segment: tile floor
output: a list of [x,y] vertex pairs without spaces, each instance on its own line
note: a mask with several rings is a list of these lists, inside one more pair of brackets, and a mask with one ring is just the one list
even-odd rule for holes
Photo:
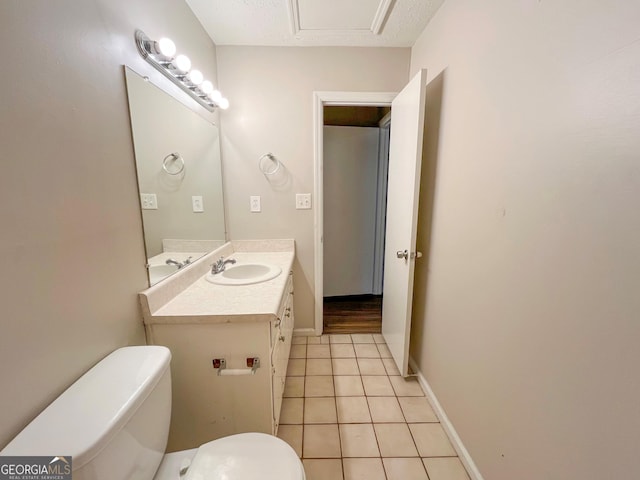
[[302,458],[308,480],[470,480],[415,377],[404,380],[400,375],[382,336],[377,334],[335,334],[318,337],[294,337],[291,351],[278,432],[278,436],[288,442]]

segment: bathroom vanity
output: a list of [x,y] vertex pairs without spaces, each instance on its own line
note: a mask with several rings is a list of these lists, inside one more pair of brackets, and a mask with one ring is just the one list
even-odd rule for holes
[[[193,448],[205,442],[235,433],[250,432],[277,433],[280,412],[294,323],[292,266],[294,258],[294,240],[242,241],[228,243],[140,294],[148,344],[168,346],[172,354],[173,405],[168,451]],[[277,277],[255,284],[250,277],[228,285],[220,275],[211,283],[211,265],[221,258],[236,260],[235,264],[225,265],[230,278],[234,277],[234,269],[242,277],[243,266],[266,265],[281,270]]]

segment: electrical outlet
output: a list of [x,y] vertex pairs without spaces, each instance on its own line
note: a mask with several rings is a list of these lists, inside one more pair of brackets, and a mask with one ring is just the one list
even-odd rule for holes
[[192,196],[192,204],[193,212],[197,213],[204,212],[203,200],[203,196]]
[[158,208],[157,202],[157,198],[156,194],[142,193],[141,194],[141,205],[143,210],[159,209]]
[[311,209],[311,195],[312,194],[309,193],[305,194],[296,194],[296,209]]
[[259,196],[250,196],[250,212],[252,212],[256,213],[261,212],[261,197]]

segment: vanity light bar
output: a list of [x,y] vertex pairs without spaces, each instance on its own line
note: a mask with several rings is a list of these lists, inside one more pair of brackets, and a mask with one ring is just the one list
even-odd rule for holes
[[142,30],[136,30],[135,37],[137,48],[144,59],[178,86],[209,111],[213,111],[217,108],[225,109],[229,108],[229,102],[219,91],[215,89],[210,81],[204,79],[203,75],[198,69],[192,69],[191,61],[187,56],[182,54],[176,55],[176,47],[173,41],[167,38],[163,38],[158,41],[151,40]]

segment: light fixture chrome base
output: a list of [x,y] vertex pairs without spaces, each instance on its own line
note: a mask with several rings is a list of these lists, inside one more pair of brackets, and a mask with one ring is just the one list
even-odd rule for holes
[[169,67],[171,61],[162,62],[155,58],[153,54],[153,47],[154,41],[149,38],[145,33],[140,30],[135,30],[135,42],[141,56],[150,64],[184,91],[192,98],[207,110],[213,112],[218,106],[201,90],[196,86],[192,84],[187,80],[187,76]]

